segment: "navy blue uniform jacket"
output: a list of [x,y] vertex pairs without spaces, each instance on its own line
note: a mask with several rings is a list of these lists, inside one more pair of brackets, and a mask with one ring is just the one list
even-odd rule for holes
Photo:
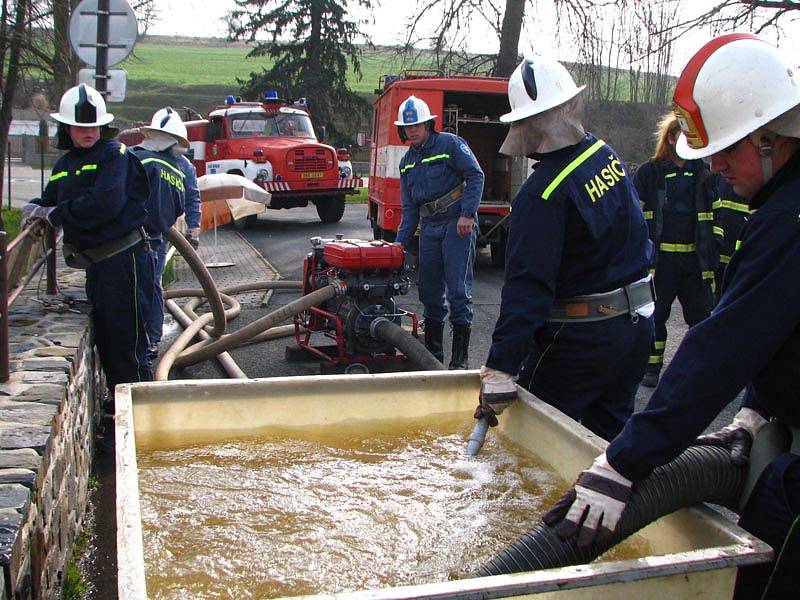
[[400,162],[401,185],[402,218],[395,241],[404,245],[413,237],[419,222],[419,209],[421,205],[441,197],[462,183],[466,183],[463,196],[443,214],[430,217],[434,219],[446,219],[463,217],[476,218],[483,190],[484,174],[476,158],[463,139],[453,134],[432,132],[420,148],[410,147]]
[[688,175],[693,183],[692,190],[694,195],[687,202],[696,214],[693,237],[701,271],[712,271],[716,268],[719,258],[718,247],[713,234],[714,223],[712,209],[712,204],[717,197],[717,178],[713,176],[704,161],[697,159],[688,161],[680,168],[672,162],[665,163],[651,160],[642,165],[635,173],[634,182],[642,204],[642,208],[650,231],[650,239],[655,243],[654,264],[657,260],[658,246],[662,239],[667,180],[665,176],[679,174],[684,177]]
[[148,205],[148,217],[144,227],[150,235],[161,235],[170,229],[178,217],[184,213],[185,175],[179,163],[179,157],[173,157],[169,151],[161,152],[150,151],[141,147],[137,147],[132,150],[138,157],[145,168],[150,184],[150,191]]
[[124,145],[112,140],[101,139],[89,149],[72,149],[58,159],[53,168],[51,177],[39,203],[44,206],[56,206],[49,216],[52,225],[64,227],[64,241],[80,250],[93,248],[114,239],[119,238],[144,225],[147,214],[146,208],[149,192],[147,176],[139,160]]
[[746,402],[765,416],[777,417],[790,425],[800,425],[800,270],[800,156],[798,152],[751,201],[750,207],[757,210],[748,219],[740,234],[741,246],[734,254],[726,270],[719,303],[709,317],[689,330],[645,409],[633,415],[606,451],[610,464],[629,479],[638,480],[647,476],[654,468],[671,460],[690,444],[725,406],[747,385],[751,384]]
[[487,366],[515,375],[528,350],[535,332],[546,321],[555,299],[614,290],[646,276],[651,259],[652,247],[637,194],[622,162],[608,145],[589,134],[579,144],[538,156],[540,162],[512,202],[506,260],[505,281],[502,292],[500,314],[495,328]]

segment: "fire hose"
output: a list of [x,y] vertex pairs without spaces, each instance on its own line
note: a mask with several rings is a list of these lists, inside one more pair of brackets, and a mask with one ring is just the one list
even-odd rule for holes
[[[294,281],[268,281],[238,285],[218,290],[212,276],[195,250],[173,226],[164,236],[184,258],[200,283],[201,289],[168,290],[165,294],[165,305],[185,329],[161,358],[155,373],[156,380],[167,380],[170,368],[183,357],[182,353],[195,337],[201,337],[201,342],[190,347],[189,357],[201,354],[202,358],[196,361],[181,362],[180,364],[190,364],[219,355],[220,361],[228,374],[236,378],[246,377],[226,352],[239,345],[287,335],[294,331],[294,327],[275,327],[270,331],[262,331],[273,326],[268,324],[253,335],[253,324],[233,335],[224,335],[228,320],[236,317],[241,309],[239,303],[228,294],[267,289],[300,289],[301,283]],[[203,302],[208,302],[211,312],[198,317],[194,310]],[[183,310],[173,299],[187,296],[194,297]],[[211,344],[215,344],[210,352],[204,349]],[[256,322],[263,324],[266,317]]]
[[[200,283],[201,288],[170,290],[165,292],[165,306],[185,329],[162,356],[155,373],[156,380],[166,380],[173,366],[186,366],[217,357],[225,370],[231,377],[243,378],[247,377],[228,354],[228,350],[250,343],[254,343],[288,335],[294,332],[294,325],[278,326],[281,322],[314,306],[321,305],[345,291],[339,283],[331,284],[305,295],[234,332],[225,334],[227,321],[239,315],[241,307],[231,294],[267,289],[301,289],[302,283],[294,281],[271,281],[243,284],[217,289],[211,275],[196,252],[173,227],[165,236],[185,259]],[[422,370],[439,370],[445,368],[415,337],[387,319],[380,316],[371,323],[370,334],[377,339],[381,339],[402,351],[412,363]],[[208,300],[211,312],[199,316],[194,310]],[[178,306],[174,298],[191,297],[183,307]],[[201,338],[199,342],[189,345],[197,337]]]
[[479,568],[478,577],[553,568],[588,563],[635,532],[661,517],[683,508],[706,502],[718,504],[735,510],[743,490],[748,468],[732,464],[729,449],[710,446],[692,446],[672,461],[654,470],[649,477],[637,484],[623,513],[616,531],[606,544],[579,548],[573,538],[561,540],[554,529],[541,522],[524,534],[489,562]]

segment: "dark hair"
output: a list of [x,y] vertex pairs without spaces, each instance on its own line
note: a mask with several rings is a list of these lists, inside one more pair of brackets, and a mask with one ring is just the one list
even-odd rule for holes
[[[397,125],[398,136],[400,137],[401,141],[405,143],[408,139],[405,133],[405,128],[408,126]],[[430,134],[435,132],[435,119],[431,119],[425,122],[427,126],[427,130]]]

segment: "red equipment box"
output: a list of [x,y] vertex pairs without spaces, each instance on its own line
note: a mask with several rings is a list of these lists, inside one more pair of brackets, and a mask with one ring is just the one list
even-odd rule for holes
[[404,250],[400,245],[381,240],[369,241],[351,241],[344,240],[326,243],[323,254],[325,260],[329,265],[351,271],[361,271],[379,269],[395,270],[402,268],[404,257]]

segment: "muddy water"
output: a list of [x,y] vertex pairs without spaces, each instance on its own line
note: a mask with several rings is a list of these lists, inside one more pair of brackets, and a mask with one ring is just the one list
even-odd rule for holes
[[[154,599],[264,598],[370,589],[464,578],[538,521],[539,516],[556,500],[567,484],[527,452],[492,433],[478,459],[465,459],[463,455],[470,424],[461,414],[433,419],[379,422],[368,425],[295,431],[261,431],[259,435],[211,445],[173,439],[168,450],[151,441],[137,439],[148,596]],[[642,555],[647,550],[634,544],[615,553]]]

